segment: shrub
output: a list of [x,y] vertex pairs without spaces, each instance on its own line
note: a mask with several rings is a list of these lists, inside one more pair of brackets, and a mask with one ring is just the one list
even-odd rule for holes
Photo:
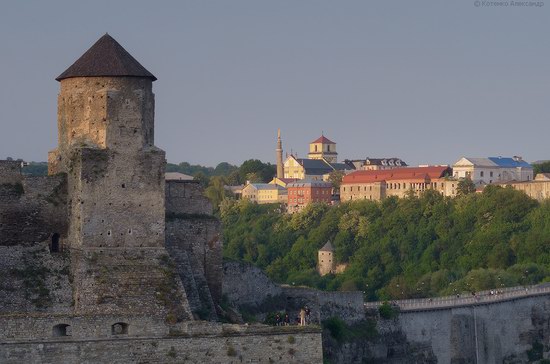
[[379,307],[379,312],[381,317],[385,319],[391,319],[397,316],[398,312],[396,308],[395,308],[386,301]]

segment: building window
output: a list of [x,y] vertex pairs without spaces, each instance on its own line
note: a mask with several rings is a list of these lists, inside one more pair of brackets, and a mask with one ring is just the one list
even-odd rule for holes
[[491,171],[490,173],[490,177],[493,177],[493,172]]
[[480,177],[484,177],[484,171],[480,171]]

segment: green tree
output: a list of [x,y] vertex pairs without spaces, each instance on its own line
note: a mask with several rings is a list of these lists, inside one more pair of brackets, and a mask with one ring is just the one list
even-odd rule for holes
[[333,185],[334,190],[339,191],[342,180],[345,174],[344,172],[339,170],[336,170],[329,173],[328,181]]
[[545,162],[538,164],[533,164],[533,170],[535,175],[539,173],[550,173],[550,161],[545,161]]
[[201,171],[194,174],[194,180],[198,181],[201,186],[206,187],[209,185],[209,177],[203,172]]
[[215,176],[210,179],[209,184],[205,191],[205,196],[209,199],[212,204],[215,213],[219,213],[220,205],[223,200],[230,197],[230,194],[226,191],[225,187],[226,185],[225,178],[221,176]]
[[459,180],[457,184],[457,196],[462,196],[467,195],[471,193],[475,193],[476,189],[475,185],[471,179],[469,178],[464,178],[460,180]]

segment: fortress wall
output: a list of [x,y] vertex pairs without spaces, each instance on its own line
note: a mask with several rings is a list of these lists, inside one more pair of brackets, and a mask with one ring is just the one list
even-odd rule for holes
[[0,315],[8,313],[21,313],[41,311],[46,312],[61,312],[66,313],[72,310],[72,291],[69,279],[69,257],[67,253],[50,253],[47,242],[31,244],[8,246],[0,246]]
[[365,319],[363,295],[361,291],[345,292],[337,292],[321,291],[309,288],[303,288],[287,286],[283,286],[283,293],[287,298],[287,302],[296,302],[295,306],[299,307],[307,304],[311,309],[313,314],[317,316],[319,321],[327,319],[331,317],[336,317],[341,319],[348,323],[353,323]]
[[132,152],[84,148],[75,150],[69,166],[69,193],[71,201],[70,232],[71,246],[80,248],[97,247],[162,247],[164,243],[164,168],[165,162],[164,151],[154,148]]
[[[295,311],[306,305],[311,309],[314,321],[319,322],[334,316],[350,323],[356,322],[365,318],[362,292],[335,292],[321,291],[314,289],[274,284],[259,268],[247,263],[235,262],[224,262],[223,293],[237,306],[249,306],[261,308],[263,303],[279,296],[283,298],[276,309],[280,310],[289,310],[293,316]],[[276,310],[271,306],[269,310]]]
[[190,319],[191,315],[183,286],[177,276],[175,265],[164,248],[97,248],[99,249],[72,250],[71,255],[72,265],[71,269],[74,279],[74,311],[80,314],[123,314],[127,313],[142,314],[148,313],[161,316],[168,321]]
[[[215,317],[215,306],[221,302],[222,292],[222,251],[221,226],[220,221],[209,215],[180,215],[180,217],[168,217],[166,224],[166,248],[171,257],[175,260],[179,274],[187,291],[195,291],[196,298],[189,297],[195,301],[199,300],[203,309],[209,309],[211,318]],[[195,308],[200,309],[196,304]]]
[[283,290],[280,286],[273,283],[265,274],[262,270],[249,263],[227,261],[223,263],[223,294],[227,296],[230,302],[233,302],[239,305],[254,306],[258,306],[269,297],[274,297],[282,294]]
[[[158,363],[203,363],[207,362],[228,363],[254,362],[261,363],[322,363],[322,352],[321,333],[319,329],[305,328],[277,328],[273,327],[228,325],[201,323],[187,323],[172,332],[165,326],[148,317],[115,316],[101,317],[90,317],[10,318],[0,319],[0,325],[8,328],[7,333],[0,337],[0,363],[50,363],[69,362],[92,363],[100,362],[119,363],[139,362]],[[53,337],[53,327],[58,323],[70,324],[69,336]],[[128,324],[128,334],[112,334],[112,324],[121,322]],[[36,340],[27,333],[32,331],[34,325],[38,336],[51,338]]]
[[67,187],[65,175],[31,177],[27,176],[13,183],[0,184],[0,245],[13,245],[23,243],[32,243],[45,241],[50,239],[54,233],[60,234],[62,244],[67,235]]
[[12,184],[17,183],[21,181],[23,177],[21,171],[21,161],[16,161],[0,160],[0,185],[5,184]]
[[166,183],[166,211],[167,215],[182,214],[203,214],[212,215],[212,206],[209,200],[204,195],[204,191],[201,185],[196,181],[167,180]]

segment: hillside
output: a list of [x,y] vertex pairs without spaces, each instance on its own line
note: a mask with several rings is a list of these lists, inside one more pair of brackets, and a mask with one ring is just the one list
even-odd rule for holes
[[[224,254],[226,258],[247,261],[259,266],[275,281],[297,285],[301,284],[328,290],[363,290],[368,300],[426,297],[541,282],[550,278],[550,202],[539,204],[521,192],[508,188],[489,186],[480,194],[471,194],[451,199],[429,190],[420,197],[409,196],[403,199],[389,198],[381,202],[359,201],[332,207],[324,205],[311,205],[302,212],[292,215],[285,214],[279,205],[258,205],[243,201],[224,200],[220,212],[224,226]],[[317,251],[328,240],[332,241],[338,263],[348,263],[346,271],[342,274],[319,277],[315,270]]]

